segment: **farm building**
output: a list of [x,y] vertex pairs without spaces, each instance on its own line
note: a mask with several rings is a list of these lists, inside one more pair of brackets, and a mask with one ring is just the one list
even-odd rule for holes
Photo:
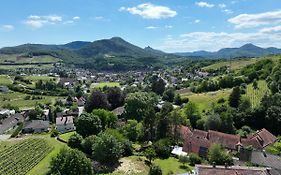
[[210,130],[208,131],[199,130],[195,129],[193,130],[187,129],[189,130],[185,131],[184,137],[184,141],[183,150],[184,151],[188,153],[193,153],[197,154],[202,157],[205,158],[207,157],[208,149],[212,144],[220,144],[225,148],[229,150],[232,150],[236,151],[246,146],[253,146],[253,148],[261,150],[277,141],[277,138],[268,131],[265,129],[258,131],[254,134],[250,135],[246,138],[242,138],[242,137],[238,135],[228,134],[220,132]]
[[49,121],[37,120],[33,120],[28,122],[25,124],[25,126],[22,131],[24,133],[38,133],[47,132],[49,128],[50,124],[49,126]]

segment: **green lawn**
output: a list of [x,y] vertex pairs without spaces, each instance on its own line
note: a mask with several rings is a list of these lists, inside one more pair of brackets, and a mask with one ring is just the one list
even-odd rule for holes
[[93,83],[91,86],[92,90],[94,88],[102,88],[106,86],[109,87],[120,87],[120,83],[116,82],[105,82],[103,83]]
[[231,90],[229,89],[225,90],[221,90],[213,92],[201,93],[197,94],[193,93],[184,94],[182,97],[184,98],[188,98],[191,102],[195,103],[200,111],[207,110],[212,108],[213,104],[217,103],[217,102],[220,98],[224,98],[227,102],[229,96],[231,92]]
[[70,137],[71,136],[77,132],[74,131],[72,132],[70,132],[62,134],[59,136],[60,138],[66,141],[68,141]]
[[161,167],[163,175],[168,175],[169,173],[176,174],[184,173],[192,171],[193,168],[190,166],[185,166],[187,167],[182,166],[182,164],[178,161],[179,160],[173,157],[171,157],[167,159],[158,159],[154,160],[154,163],[159,166]]
[[246,95],[243,96],[247,98],[250,100],[250,101],[253,108],[255,108],[259,106],[261,100],[264,96],[265,94],[270,93],[270,91],[267,85],[266,81],[262,80],[257,82],[258,84],[258,88],[256,89],[253,88],[253,84],[248,85],[246,91]]
[[11,79],[8,75],[0,75],[0,85],[9,85],[13,83]]
[[66,144],[64,144],[58,141],[54,138],[51,138],[49,134],[45,134],[47,135],[31,136],[34,137],[41,137],[45,139],[48,143],[50,145],[54,147],[54,149],[41,161],[32,169],[26,174],[28,175],[46,175],[49,170],[50,162],[52,158],[56,156],[63,147],[67,147]]
[[9,91],[11,92],[5,93],[0,93],[0,102],[1,100],[0,107],[1,107],[5,105],[9,104],[16,107],[23,108],[33,107],[38,103],[44,103],[42,104],[51,103],[49,102],[54,103],[57,97],[49,96],[43,96],[42,95],[43,99],[33,100],[25,100],[24,98],[27,96],[31,96],[33,95],[23,94],[24,93]]

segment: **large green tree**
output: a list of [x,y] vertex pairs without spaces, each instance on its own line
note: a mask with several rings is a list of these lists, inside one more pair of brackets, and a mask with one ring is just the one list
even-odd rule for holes
[[103,129],[110,128],[116,127],[115,126],[118,119],[116,115],[112,112],[104,109],[95,109],[97,110],[93,110],[92,114],[93,114],[97,116],[98,116],[101,121],[101,124]]
[[83,113],[75,120],[76,132],[85,138],[86,137],[91,135],[95,135],[99,133],[102,130],[101,121],[98,116],[88,113]]
[[240,87],[234,87],[231,94],[230,93],[229,100],[229,106],[236,108],[238,108],[240,101],[241,96],[241,92]]
[[81,151],[74,149],[62,149],[55,158],[52,159],[50,163],[50,174],[69,175],[93,175],[93,171],[91,162]]

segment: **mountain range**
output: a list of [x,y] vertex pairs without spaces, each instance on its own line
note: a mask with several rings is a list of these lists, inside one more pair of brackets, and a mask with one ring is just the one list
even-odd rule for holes
[[110,39],[97,40],[93,42],[83,41],[76,41],[65,44],[59,45],[33,44],[25,44],[13,47],[5,47],[0,50],[0,54],[4,55],[15,54],[20,55],[21,58],[45,55],[49,55],[53,57],[61,59],[66,65],[74,65],[78,67],[89,68],[93,68],[99,70],[128,70],[143,69],[167,66],[184,61],[189,58],[192,59],[225,59],[247,57],[258,57],[273,54],[281,54],[281,49],[273,48],[262,48],[251,44],[247,44],[239,48],[225,48],[216,52],[198,51],[194,52],[172,53],[166,53],[162,51],[154,49],[150,47],[142,48],[132,44],[119,37],[114,37]]
[[281,53],[281,49],[276,48],[272,47],[268,48],[262,48],[249,43],[250,44],[246,44],[241,47],[237,48],[225,48],[218,50],[220,51],[215,52],[201,51],[189,52],[173,53],[180,56],[188,56],[186,57],[193,56],[205,58],[216,59],[227,59],[249,57],[257,57],[274,54],[279,54]]

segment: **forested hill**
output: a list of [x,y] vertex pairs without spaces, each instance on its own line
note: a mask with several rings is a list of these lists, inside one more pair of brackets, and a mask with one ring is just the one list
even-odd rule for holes
[[0,54],[17,54],[28,57],[44,55],[50,55],[54,57],[59,58],[67,65],[71,64],[79,67],[88,68],[93,68],[103,70],[121,70],[144,69],[154,67],[160,67],[168,64],[172,62],[177,61],[182,58],[178,56],[171,54],[164,53],[164,52],[155,50],[151,48],[149,49],[144,49],[134,45],[118,37],[114,37],[110,39],[105,39],[92,42],[80,41],[75,41],[67,44],[61,45],[54,45],[32,44],[26,44],[13,47],[7,47],[0,49]]
[[281,53],[281,49],[276,48],[272,47],[268,48],[263,48],[256,46],[252,44],[246,44],[238,48],[223,48],[216,52],[199,51],[193,52],[189,52],[175,53],[176,55],[183,56],[199,56],[199,57],[215,59],[222,58],[229,59],[234,58],[253,57],[259,57],[272,54],[279,54]]

